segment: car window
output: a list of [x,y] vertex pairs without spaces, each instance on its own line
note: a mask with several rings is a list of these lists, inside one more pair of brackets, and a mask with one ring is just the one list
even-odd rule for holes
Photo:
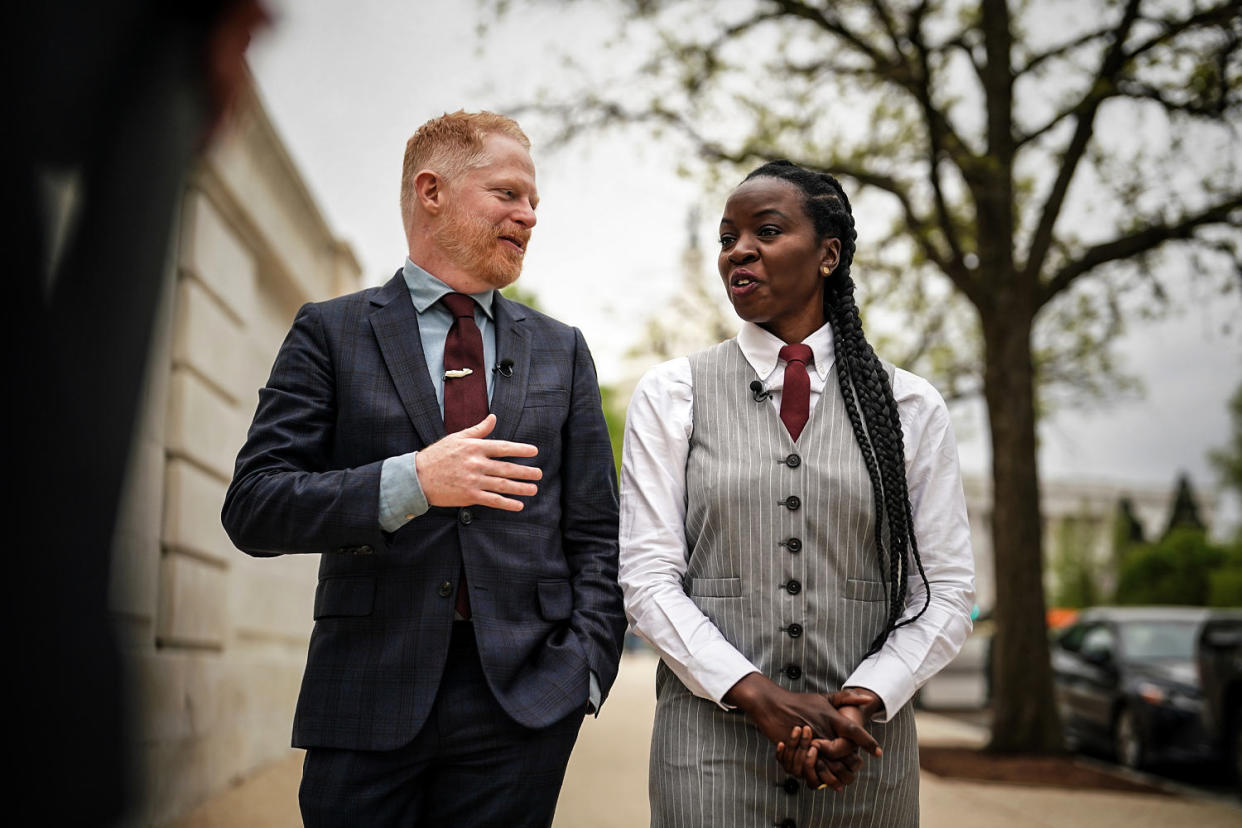
[[1095,625],[1086,630],[1082,640],[1080,651],[1085,655],[1089,654],[1094,655],[1112,654],[1115,648],[1114,634],[1111,628],[1105,625]]
[[1078,652],[1081,647],[1084,635],[1088,628],[1088,625],[1082,624],[1076,624],[1065,630],[1059,639],[1059,646],[1064,649],[1073,652]]
[[1132,622],[1121,625],[1122,649],[1128,659],[1139,661],[1164,660],[1189,660],[1194,658],[1198,624],[1191,622]]

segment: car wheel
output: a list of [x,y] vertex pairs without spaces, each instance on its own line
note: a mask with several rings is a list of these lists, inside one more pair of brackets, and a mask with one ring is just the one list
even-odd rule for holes
[[1114,728],[1114,741],[1115,753],[1117,761],[1124,766],[1133,769],[1141,769],[1145,763],[1145,745],[1135,716],[1130,709],[1122,709],[1117,717]]

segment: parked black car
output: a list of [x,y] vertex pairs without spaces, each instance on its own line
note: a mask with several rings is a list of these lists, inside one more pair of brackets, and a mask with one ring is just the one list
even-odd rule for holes
[[1068,746],[1110,749],[1121,764],[1136,768],[1158,763],[1223,760],[1230,754],[1226,732],[1206,702],[1197,659],[1201,637],[1209,622],[1242,623],[1242,611],[1176,607],[1112,608],[1087,609],[1053,641],[1052,651],[1055,691]]

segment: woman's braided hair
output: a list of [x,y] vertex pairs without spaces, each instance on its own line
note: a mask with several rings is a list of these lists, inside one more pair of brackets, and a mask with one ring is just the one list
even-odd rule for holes
[[[890,631],[915,620],[925,612],[930,602],[930,590],[915,538],[905,470],[903,437],[897,407],[886,371],[863,333],[850,272],[857,237],[849,199],[834,176],[808,170],[785,160],[771,161],[751,172],[746,178],[769,177],[787,181],[802,192],[804,209],[813,222],[818,238],[837,238],[841,245],[839,263],[825,284],[824,310],[833,332],[838,381],[846,409],[872,484],[876,513],[876,545],[881,574],[888,586],[886,626],[869,648],[868,656],[880,650]],[[907,598],[907,580],[911,559],[924,583],[925,601],[917,615],[899,623]],[[887,528],[887,550],[880,527]]]

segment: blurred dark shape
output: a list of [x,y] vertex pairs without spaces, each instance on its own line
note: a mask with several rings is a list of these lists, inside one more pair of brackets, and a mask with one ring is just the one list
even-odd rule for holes
[[127,803],[128,766],[121,673],[107,609],[110,548],[136,421],[152,328],[168,263],[169,242],[187,167],[223,114],[245,74],[243,54],[251,32],[267,18],[256,0],[207,0],[167,3],[150,0],[46,0],[10,8],[6,54],[9,152],[2,157],[10,292],[5,329],[9,384],[3,468],[8,472],[9,584],[7,607],[13,644],[7,669],[15,695],[16,739],[5,745],[15,762],[10,780],[20,824],[101,825],[117,819]]
[[1169,519],[1161,539],[1168,538],[1176,529],[1188,529],[1206,531],[1206,527],[1199,514],[1197,499],[1192,489],[1188,476],[1183,472],[1178,478],[1176,491]]
[[1208,731],[1219,735],[1235,786],[1242,794],[1242,618],[1221,618],[1209,620],[1205,625],[1199,640],[1198,661],[1199,673],[1205,700],[1205,726]]
[[1117,531],[1117,540],[1125,545],[1145,543],[1143,527],[1134,513],[1133,501],[1128,497],[1121,497],[1118,503]]

